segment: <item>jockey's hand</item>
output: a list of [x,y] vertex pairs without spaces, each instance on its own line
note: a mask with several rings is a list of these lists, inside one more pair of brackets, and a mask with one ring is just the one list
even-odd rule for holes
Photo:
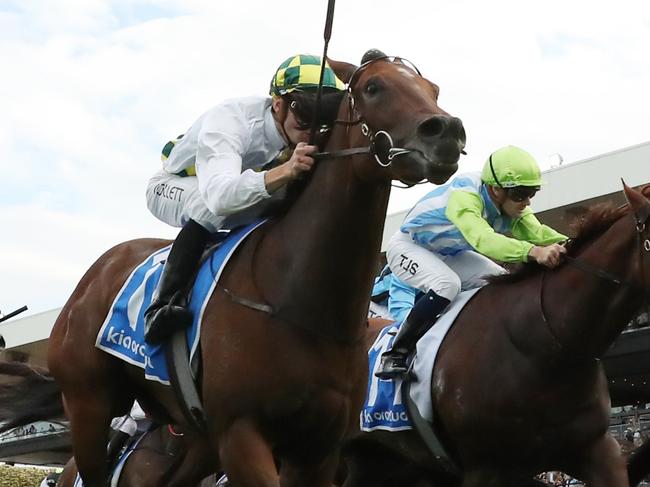
[[317,147],[303,142],[299,142],[293,152],[289,160],[284,164],[287,168],[290,180],[296,179],[306,172],[312,170],[315,160],[309,155],[317,151]]
[[561,260],[562,255],[567,253],[566,247],[558,243],[545,246],[534,246],[529,253],[529,260],[531,259],[544,266],[551,268],[558,266]]
[[317,151],[317,147],[303,142],[299,142],[293,152],[293,153],[288,161],[266,172],[264,180],[267,192],[272,193],[289,182],[298,178],[303,174],[311,170],[315,162],[311,154]]

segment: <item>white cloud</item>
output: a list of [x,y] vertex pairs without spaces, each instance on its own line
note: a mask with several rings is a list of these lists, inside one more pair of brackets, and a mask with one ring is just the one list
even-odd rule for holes
[[[273,70],[282,59],[298,51],[321,54],[326,2],[287,0],[280,4],[261,0],[225,3],[211,0],[48,0],[22,0],[0,5],[0,58],[4,61],[0,84],[0,167],[5,185],[0,198],[0,307],[6,310],[27,303],[36,311],[61,304],[87,266],[113,243],[139,236],[172,236],[177,232],[156,221],[146,210],[143,194],[147,179],[159,167],[158,152],[167,139],[183,132],[199,114],[225,97],[265,93]],[[460,170],[477,170],[492,149],[512,143],[528,149],[545,165],[548,155],[560,152],[567,163],[647,140],[650,69],[645,61],[650,40],[650,7],[642,0],[560,2],[556,0],[534,3],[511,0],[447,2],[357,0],[337,3],[329,56],[357,63],[365,50],[374,47],[408,58],[441,87],[440,105],[463,119],[468,135],[468,152]],[[428,187],[393,191],[391,210],[409,207]]]

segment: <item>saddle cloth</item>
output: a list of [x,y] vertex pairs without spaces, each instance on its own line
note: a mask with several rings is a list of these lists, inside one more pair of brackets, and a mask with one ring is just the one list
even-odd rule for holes
[[[164,263],[169,253],[171,245],[153,253],[132,272],[117,295],[99,332],[95,343],[96,347],[129,363],[144,369],[146,378],[169,385],[169,379],[163,344],[151,346],[144,341],[144,314],[151,301],[161,275]],[[263,224],[266,220],[259,220],[251,224],[234,230],[201,264],[191,293],[190,308],[194,318],[192,326],[187,329],[187,340],[190,347],[190,363],[194,357],[199,345],[200,329],[204,310],[211,295],[226,264],[236,249],[251,232]]]
[[[360,426],[362,431],[384,430],[393,431],[413,429],[412,424],[402,397],[402,379],[380,380],[374,375],[379,367],[381,354],[390,348],[402,323],[391,323],[382,330],[368,352],[369,366],[369,380],[365,402],[360,415]],[[415,378],[411,380],[409,394],[423,418],[433,423],[433,411],[431,401],[431,382],[434,364],[440,346],[459,313],[479,289],[461,292],[438,320],[417,343],[415,356],[412,361],[411,369]]]

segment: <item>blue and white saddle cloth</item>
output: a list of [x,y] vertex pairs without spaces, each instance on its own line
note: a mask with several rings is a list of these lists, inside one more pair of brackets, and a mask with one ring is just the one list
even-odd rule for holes
[[[151,346],[144,341],[144,314],[149,305],[161,275],[164,263],[169,253],[171,245],[153,253],[132,272],[117,295],[98,334],[95,346],[104,351],[145,370],[145,378],[169,385],[169,379],[163,345]],[[261,220],[244,227],[234,230],[202,264],[198,272],[191,295],[190,308],[194,318],[192,326],[187,329],[187,338],[190,349],[190,362],[194,356],[199,344],[200,328],[205,308],[223,270],[229,259],[237,248],[253,230],[263,224],[267,220]]]
[[[368,352],[369,366],[369,380],[365,402],[360,415],[360,426],[362,431],[384,430],[392,431],[413,429],[402,395],[402,379],[380,380],[374,375],[380,364],[380,356],[391,347],[401,324],[396,322],[389,325],[382,330]],[[409,396],[414,402],[423,418],[430,422],[434,421],[431,400],[431,381],[434,364],[440,345],[460,312],[479,289],[474,289],[460,293],[447,310],[417,343],[412,369],[416,378],[410,383]]]

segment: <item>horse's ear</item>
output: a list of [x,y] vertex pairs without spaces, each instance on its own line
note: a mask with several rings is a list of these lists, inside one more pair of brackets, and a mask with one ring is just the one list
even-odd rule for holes
[[641,193],[645,196],[645,197],[650,198],[650,184],[648,184],[640,188]]
[[352,64],[340,61],[336,61],[328,58],[327,61],[339,79],[345,83],[348,83],[357,66]]
[[383,58],[387,57],[387,55],[382,51],[378,49],[371,49],[367,51],[366,51],[361,60],[361,64],[374,60],[374,59]]
[[644,195],[642,191],[631,188],[622,180],[625,196],[639,223],[646,223],[650,216],[650,202]]

